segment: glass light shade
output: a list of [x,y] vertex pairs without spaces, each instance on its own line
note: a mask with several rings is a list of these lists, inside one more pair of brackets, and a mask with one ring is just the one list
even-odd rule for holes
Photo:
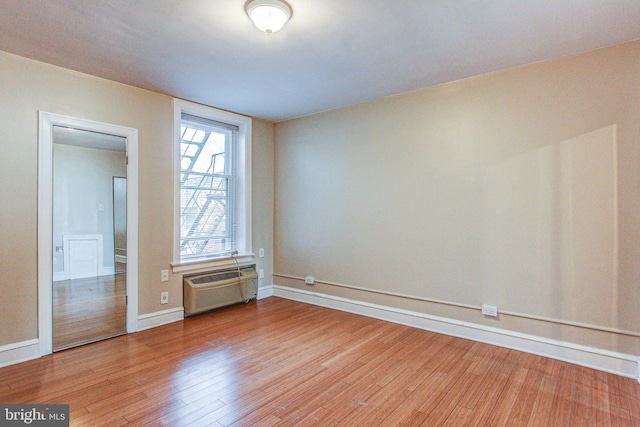
[[279,31],[291,17],[291,8],[287,3],[277,0],[252,0],[245,5],[245,9],[248,15],[254,23],[257,28],[269,34]]

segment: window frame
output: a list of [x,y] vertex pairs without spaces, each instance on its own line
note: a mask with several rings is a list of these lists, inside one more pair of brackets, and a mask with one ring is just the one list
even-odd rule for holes
[[173,99],[173,106],[174,121],[173,126],[173,154],[174,210],[173,263],[171,264],[173,272],[180,272],[210,269],[226,268],[235,266],[235,262],[231,256],[212,256],[182,260],[180,256],[180,222],[181,218],[180,207],[181,185],[181,126],[183,113],[237,126],[238,130],[237,138],[236,175],[235,183],[236,187],[236,243],[238,254],[235,258],[241,263],[250,263],[253,259],[251,236],[251,133],[252,118],[180,99]]

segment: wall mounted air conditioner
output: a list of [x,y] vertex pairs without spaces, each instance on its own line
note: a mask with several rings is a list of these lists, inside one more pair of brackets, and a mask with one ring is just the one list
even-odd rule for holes
[[257,297],[258,276],[254,267],[244,267],[239,270],[233,269],[204,273],[196,275],[183,277],[184,307],[186,316],[244,301],[248,302]]

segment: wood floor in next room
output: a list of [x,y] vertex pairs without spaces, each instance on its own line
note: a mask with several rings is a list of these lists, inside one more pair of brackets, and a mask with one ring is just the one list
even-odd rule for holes
[[126,273],[53,282],[53,350],[58,350],[126,333]]
[[197,426],[302,425],[393,426],[397,425],[452,426],[640,426],[640,385],[634,380],[516,351],[437,334],[369,318],[272,297],[260,301],[243,304],[138,333],[131,334],[64,351],[40,359],[0,369],[0,403],[69,403],[72,426]]

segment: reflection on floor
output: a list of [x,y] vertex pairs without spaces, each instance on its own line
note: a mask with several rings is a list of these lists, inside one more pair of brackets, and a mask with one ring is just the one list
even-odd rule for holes
[[118,274],[89,278],[53,282],[53,349],[56,351],[75,346],[126,333],[126,274]]

